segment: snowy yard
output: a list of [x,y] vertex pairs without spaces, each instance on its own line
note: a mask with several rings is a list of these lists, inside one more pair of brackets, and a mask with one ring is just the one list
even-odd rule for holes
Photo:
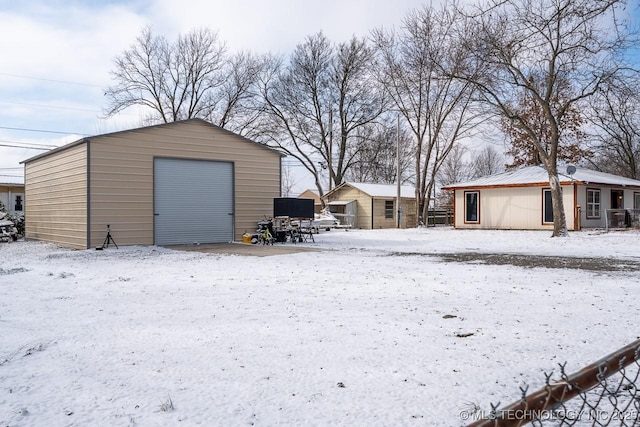
[[[543,384],[543,373],[568,360],[567,369],[573,372],[638,338],[640,283],[638,244],[640,233],[633,231],[608,233],[578,232],[565,239],[551,239],[550,232],[468,231],[441,228],[416,230],[334,231],[319,234],[311,245],[328,251],[261,257],[183,252],[154,247],[123,247],[119,249],[74,251],[35,242],[0,243],[0,426],[81,426],[252,425],[461,426],[460,412],[474,403],[489,410],[489,402],[507,404],[519,397],[518,386],[528,383],[531,391]],[[601,259],[598,269],[528,267],[490,264],[477,259],[454,263],[433,254],[520,254]]]

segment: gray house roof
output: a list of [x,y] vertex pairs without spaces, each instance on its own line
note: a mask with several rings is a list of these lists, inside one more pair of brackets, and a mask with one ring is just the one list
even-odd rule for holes
[[[483,177],[467,182],[453,184],[443,187],[445,189],[454,189],[486,187],[540,186],[549,185],[549,178],[547,172],[543,166],[530,166],[502,173]],[[576,171],[572,176],[566,173],[565,168],[559,168],[559,178],[562,185],[567,185],[574,182],[580,184],[596,184],[640,188],[640,181],[602,172],[600,172],[580,167],[576,167]]]

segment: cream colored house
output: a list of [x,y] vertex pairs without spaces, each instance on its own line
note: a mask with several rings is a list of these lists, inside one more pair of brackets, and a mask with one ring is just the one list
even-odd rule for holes
[[[553,229],[553,216],[549,180],[546,170],[540,166],[531,166],[477,179],[473,181],[451,185],[443,188],[454,192],[454,227],[459,228],[492,229]],[[572,175],[559,173],[568,230],[578,230],[584,227],[599,228],[629,225],[628,221],[640,208],[640,181],[578,167]]]
[[[355,228],[368,229],[395,228],[397,224],[397,185],[344,182],[332,190],[326,193],[323,197],[328,208],[340,221],[342,225],[347,225]],[[401,185],[400,228],[416,227],[416,214],[415,191],[413,187]]]
[[76,249],[102,246],[109,226],[113,238],[118,245],[164,245],[224,242],[240,240],[243,232],[255,230],[257,220],[272,213],[274,197],[280,197],[280,153],[199,119],[182,121],[89,137],[25,160],[26,238],[51,242]]

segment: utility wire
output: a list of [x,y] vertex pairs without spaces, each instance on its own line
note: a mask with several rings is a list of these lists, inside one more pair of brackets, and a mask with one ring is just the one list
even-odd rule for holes
[[18,128],[12,127],[0,126],[0,129],[11,130],[21,131],[32,132],[47,133],[62,134],[67,135],[72,134],[85,136],[89,136],[89,134],[84,134],[72,132],[55,131],[51,130],[30,129],[26,128]]
[[1,103],[5,103],[19,105],[36,107],[49,108],[65,110],[78,111],[96,113],[99,111],[93,110],[69,107],[53,106],[49,105],[30,103],[16,102],[12,101],[0,100]]
[[56,144],[44,143],[25,141],[16,141],[10,140],[0,139],[0,142],[16,144],[20,144],[24,145],[24,144],[28,145],[32,145],[42,147],[49,147],[49,148],[53,147],[57,147],[57,145]]
[[0,147],[7,147],[16,148],[29,149],[46,151],[51,150],[52,148],[56,148],[58,147],[47,148],[33,147],[17,145],[8,144],[4,144],[0,143]]
[[49,79],[29,76],[13,74],[5,73],[0,73],[0,76],[12,77],[25,79],[42,81],[58,83],[90,87],[103,88],[103,86],[94,84],[73,82],[61,80]]
[[59,147],[56,145],[50,144],[36,143],[26,142],[14,141],[4,140],[0,139],[0,146],[19,148],[32,149],[44,150],[48,150]]

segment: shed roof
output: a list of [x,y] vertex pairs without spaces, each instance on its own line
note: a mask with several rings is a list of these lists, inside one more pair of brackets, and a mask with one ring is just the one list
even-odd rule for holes
[[181,123],[198,122],[202,123],[220,131],[230,134],[242,139],[247,142],[254,144],[264,149],[284,157],[286,155],[266,145],[254,141],[223,128],[217,126],[205,120],[198,118],[189,119],[178,121],[143,127],[130,129],[87,137],[78,140],[56,148],[22,161],[21,163],[27,163],[40,158],[48,156],[52,154],[66,149],[71,147],[89,142],[93,138],[109,136],[113,136],[129,132],[138,131],[146,129],[174,126]]
[[[467,182],[457,183],[443,187],[445,189],[477,188],[478,187],[501,187],[530,186],[549,185],[549,180],[548,173],[544,167],[536,165],[487,176],[483,177]],[[572,176],[563,171],[558,173],[561,184],[566,185],[575,182],[579,184],[597,184],[640,188],[640,181],[611,174],[592,170],[580,167],[576,167],[576,171]]]
[[[358,183],[354,182],[344,182],[337,187],[325,194],[325,197],[345,186],[350,186],[359,190],[374,198],[393,198],[397,197],[397,185],[393,184]],[[415,198],[415,189],[410,186],[401,186],[401,198]]]

